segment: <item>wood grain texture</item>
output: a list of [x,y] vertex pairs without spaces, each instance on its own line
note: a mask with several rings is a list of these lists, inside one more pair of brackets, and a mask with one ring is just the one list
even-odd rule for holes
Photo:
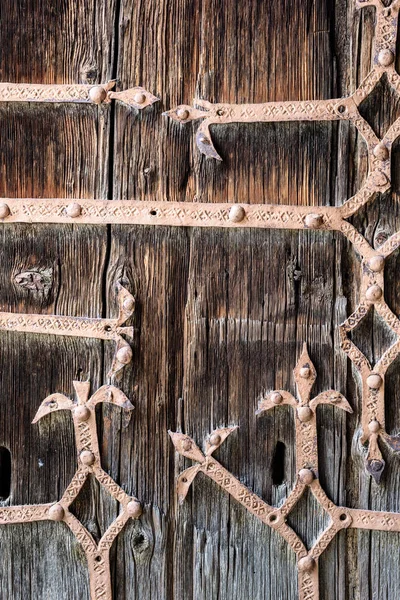
[[[399,458],[386,451],[387,471],[380,488],[365,475],[359,427],[360,392],[356,377],[339,347],[337,327],[357,305],[360,261],[349,243],[333,232],[234,230],[230,231],[136,226],[1,226],[0,309],[85,316],[116,315],[114,285],[119,278],[136,296],[132,366],[125,370],[119,385],[137,408],[129,419],[111,407],[101,408],[98,421],[103,467],[124,489],[144,502],[144,516],[128,525],[113,547],[113,589],[117,600],[296,600],[297,580],[294,556],[279,536],[261,524],[208,479],[199,475],[182,507],[176,506],[175,477],[189,462],[176,456],[166,430],[184,430],[200,444],[215,426],[240,425],[215,455],[236,477],[275,506],[287,496],[296,478],[293,414],[283,407],[256,419],[255,412],[261,394],[276,387],[295,393],[292,371],[305,340],[318,373],[314,394],[332,387],[346,395],[355,412],[352,416],[327,406],[318,408],[320,482],[335,504],[400,511]],[[205,161],[193,146],[193,126],[182,127],[161,116],[161,112],[196,96],[214,101],[253,102],[338,97],[351,93],[370,69],[374,10],[355,12],[352,0],[284,0],[280,2],[213,0],[64,1],[3,0],[0,9],[2,29],[1,81],[96,82],[118,76],[125,86],[142,85],[162,100],[139,114],[126,107],[3,105],[0,109],[2,140],[0,147],[0,197],[73,197],[216,202],[236,201],[338,206],[360,187],[367,171],[365,147],[350,123],[306,123],[217,126],[212,136],[225,162]],[[90,377],[94,387],[104,383],[114,349],[97,341],[2,333],[0,337],[0,444],[10,448],[13,460],[12,503],[56,501],[74,473],[73,431],[66,415],[53,416],[36,427],[30,424],[38,404],[52,391],[72,392],[72,379]],[[61,524],[41,523],[0,528],[0,599],[88,600],[87,574],[82,551]],[[341,532],[320,559],[321,600],[395,600],[398,592],[399,534]],[[375,247],[400,226],[399,183],[395,175],[393,192],[367,205],[351,220]],[[118,506],[92,481],[77,499],[73,509],[95,537],[118,515]],[[324,525],[324,516],[311,498],[304,499],[290,517],[291,526],[311,545]],[[390,339],[375,317],[356,330],[353,339],[371,359],[378,358]],[[388,373],[387,400],[388,432],[399,432],[398,363]],[[377,110],[378,96],[363,104],[363,113],[377,131],[386,131],[398,108]],[[400,302],[396,282],[399,255],[389,258],[386,274],[388,304],[400,315]],[[44,290],[28,290],[15,283],[16,273],[38,271],[48,283]],[[285,445],[283,482],[273,482],[271,467],[278,440]],[[385,106],[396,99],[381,85]],[[398,150],[392,158],[395,173],[400,157]]]

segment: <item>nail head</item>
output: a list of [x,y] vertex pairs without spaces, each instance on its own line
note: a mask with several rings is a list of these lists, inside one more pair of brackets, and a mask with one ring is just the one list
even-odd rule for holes
[[370,268],[373,272],[379,272],[383,270],[385,263],[385,259],[383,256],[379,255],[375,255],[370,258],[368,263]]
[[380,429],[381,427],[379,421],[375,420],[374,420],[370,422],[368,426],[370,432],[373,433],[377,433]]
[[89,91],[89,97],[92,102],[96,104],[100,104],[106,99],[107,95],[107,93],[103,86],[93,86]]
[[87,466],[90,466],[94,464],[95,460],[95,456],[92,451],[87,450],[85,450],[80,453],[80,459],[83,464]]
[[367,383],[368,387],[375,390],[380,388],[382,384],[382,378],[379,374],[375,373],[371,373],[367,378]]
[[316,214],[307,214],[305,218],[305,223],[306,227],[314,229],[316,229],[320,228],[323,224],[323,219],[322,215]]
[[282,403],[283,401],[283,395],[278,392],[272,392],[270,396],[270,401],[271,399],[272,403],[278,405]]
[[9,206],[5,203],[1,203],[0,206],[0,219],[3,219],[9,216],[10,214],[10,210]]
[[313,570],[315,566],[315,561],[311,556],[307,556],[302,558],[298,561],[298,567],[300,571],[305,572],[309,572]]
[[299,478],[302,483],[308,485],[310,485],[314,479],[314,474],[312,470],[310,469],[301,469],[299,472]]
[[366,290],[366,298],[368,301],[375,302],[381,299],[382,295],[382,289],[379,285],[375,284],[371,286]]
[[392,51],[388,49],[382,49],[379,53],[378,55],[378,59],[379,63],[383,66],[388,66],[393,63],[394,59],[394,55]]
[[140,502],[136,500],[132,500],[128,502],[127,507],[127,511],[130,517],[133,518],[139,518],[142,514],[143,510]]
[[313,415],[312,411],[309,407],[303,406],[305,407],[300,407],[297,409],[297,413],[300,421],[302,422],[306,422],[310,421]]
[[210,435],[209,441],[212,446],[217,445],[219,445],[221,442],[221,437],[219,434],[215,433],[214,433]]
[[67,206],[66,211],[68,216],[72,218],[76,218],[76,217],[80,216],[82,208],[80,204],[78,203],[72,203]]
[[229,220],[233,222],[240,222],[244,219],[245,215],[245,211],[243,207],[239,205],[234,205],[236,206],[232,206],[229,212]]
[[120,363],[125,365],[130,363],[133,355],[132,350],[129,346],[124,346],[117,351],[116,356],[117,359]]
[[76,419],[80,422],[84,422],[88,420],[91,414],[89,409],[85,406],[81,405],[82,406],[77,406],[74,410],[74,415]]
[[51,506],[48,513],[51,520],[56,521],[62,521],[64,517],[65,513],[64,508],[59,504],[53,504],[55,505]]

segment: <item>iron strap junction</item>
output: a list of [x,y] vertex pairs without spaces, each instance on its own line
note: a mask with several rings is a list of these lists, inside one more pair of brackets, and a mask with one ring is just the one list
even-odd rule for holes
[[[2,222],[129,224],[239,228],[252,227],[271,229],[339,231],[351,242],[361,258],[361,278],[360,301],[354,313],[339,327],[341,346],[358,372],[362,387],[362,441],[368,444],[366,468],[378,484],[385,465],[378,443],[384,443],[394,450],[400,449],[400,439],[387,434],[385,428],[385,373],[400,353],[400,321],[385,302],[383,273],[386,258],[400,246],[400,232],[396,233],[375,250],[347,219],[379,193],[387,191],[391,184],[391,154],[393,142],[400,136],[400,119],[396,120],[380,140],[360,114],[358,107],[384,75],[395,90],[400,93],[400,77],[394,69],[400,0],[384,6],[380,0],[356,0],[356,7],[374,6],[376,10],[376,31],[372,69],[356,91],[349,97],[329,100],[252,104],[213,104],[205,100],[195,100],[194,106],[183,104],[165,113],[179,124],[201,119],[196,135],[197,146],[206,157],[221,160],[213,144],[209,126],[242,122],[327,121],[347,120],[353,123],[368,146],[368,175],[361,189],[340,207],[304,207],[260,204],[186,203],[160,201],[35,199],[1,199],[0,218]],[[326,391],[311,400],[311,390],[316,378],[316,372],[305,346],[294,371],[298,398],[281,389],[266,394],[260,402],[258,414],[285,403],[293,407],[296,417],[296,463],[298,474],[295,486],[280,508],[271,507],[246,487],[213,458],[213,453],[236,428],[224,428],[213,431],[205,441],[205,452],[200,450],[192,438],[182,433],[169,432],[177,452],[197,463],[178,477],[178,497],[183,501],[197,473],[201,471],[224,489],[261,521],[281,534],[296,554],[298,569],[298,591],[300,600],[315,600],[319,599],[318,576],[318,558],[341,529],[352,528],[400,532],[400,513],[371,511],[337,506],[328,499],[319,482],[316,413],[318,404],[330,404],[352,413],[349,403],[338,391]],[[79,455],[78,471],[58,504],[20,507],[11,506],[0,508],[0,524],[51,519],[65,522],[83,546],[88,560],[92,600],[111,600],[108,552],[112,542],[129,517],[140,518],[141,508],[137,499],[128,497],[101,469],[92,411],[95,401],[113,401],[129,411],[133,407],[118,389],[105,385],[90,400],[88,384],[74,382],[79,401],[74,402],[58,394],[49,397],[42,404],[34,421],[55,410],[68,409],[72,411]],[[111,91],[114,82],[100,86],[53,86],[0,84],[0,101],[59,102],[92,102],[99,104],[117,100],[141,109],[158,100],[142,88],[118,92]],[[90,471],[123,504],[121,514],[96,546],[90,535],[68,510]],[[309,551],[286,522],[286,518],[308,487],[332,521]],[[374,309],[398,338],[373,367],[347,335]],[[124,323],[134,312],[134,298],[121,285],[118,292],[119,318],[108,323],[94,323],[87,336],[116,339],[117,348],[111,375],[127,364],[130,347],[120,335]],[[0,328],[16,331],[39,329],[34,320],[42,315],[15,315],[0,312]],[[62,319],[73,319],[73,335],[85,335],[85,318],[51,316],[47,329],[58,329],[58,335],[67,335],[68,326]],[[111,327],[109,336],[97,333],[102,326]],[[17,317],[21,317],[26,325],[18,325]]]

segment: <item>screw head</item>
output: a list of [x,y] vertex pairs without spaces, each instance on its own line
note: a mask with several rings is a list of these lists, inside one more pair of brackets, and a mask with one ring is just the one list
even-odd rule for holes
[[394,55],[392,51],[388,49],[382,49],[379,53],[378,55],[378,59],[379,63],[383,66],[388,66],[393,63],[394,59]]
[[103,86],[93,86],[89,91],[89,97],[92,102],[96,104],[100,104],[106,99],[107,95],[107,93]]
[[299,407],[297,410],[298,417],[301,422],[306,422],[310,421],[313,415],[313,414],[312,410],[308,407],[304,406],[305,407]]
[[189,118],[190,114],[189,110],[186,108],[181,107],[176,110],[176,114],[179,119],[183,121],[187,120]]
[[129,296],[123,302],[123,307],[126,311],[130,312],[134,309],[135,305],[135,299]]
[[308,485],[310,485],[314,479],[314,474],[312,470],[310,469],[301,469],[299,472],[299,478],[302,483]]
[[87,466],[90,466],[94,464],[95,460],[95,456],[92,451],[87,450],[85,450],[80,453],[80,459],[83,464]]
[[241,222],[244,218],[246,213],[243,207],[239,205],[236,205],[232,206],[229,212],[229,220],[233,222]]
[[215,434],[211,434],[209,438],[209,441],[212,446],[217,445],[219,445],[221,442],[221,437],[219,434],[213,433]]
[[323,224],[323,219],[322,215],[318,214],[307,214],[304,221],[307,228],[317,229],[320,228]]
[[371,433],[378,433],[381,427],[379,421],[375,420],[373,420],[368,424],[368,428]]
[[382,143],[378,143],[375,147],[373,151],[374,156],[379,160],[384,161],[388,159],[389,157],[389,151],[387,147]]
[[298,566],[299,570],[305,572],[309,572],[313,570],[315,566],[315,561],[312,557],[308,555],[308,556],[301,558],[298,562]]
[[90,416],[90,410],[86,406],[80,405],[74,409],[74,415],[76,419],[80,422],[84,422],[88,420]]
[[305,378],[303,379],[308,379],[311,375],[311,369],[308,367],[302,367],[299,372],[300,377]]
[[3,219],[9,216],[10,214],[10,210],[9,206],[5,203],[1,203],[0,206],[0,219]]
[[271,399],[272,403],[278,405],[282,403],[283,401],[283,396],[278,392],[273,392],[270,396],[270,401]]
[[64,508],[59,504],[55,504],[49,508],[48,514],[50,519],[56,521],[62,521],[64,517],[65,513]]
[[139,518],[142,514],[143,510],[140,502],[136,500],[133,500],[129,501],[126,507],[128,513],[131,518]]
[[192,446],[192,442],[188,439],[184,439],[182,442],[182,449],[187,452],[191,450]]
[[146,96],[143,92],[139,92],[135,94],[134,93],[133,99],[136,104],[144,104],[146,100]]
[[383,381],[382,378],[379,374],[375,373],[371,373],[367,378],[366,382],[369,388],[377,390],[381,387]]
[[385,263],[385,259],[383,256],[379,255],[375,255],[370,258],[368,262],[369,268],[374,272],[379,272],[383,270]]
[[125,365],[130,363],[133,355],[132,350],[129,346],[124,346],[117,351],[116,356],[117,359],[120,363]]
[[66,212],[69,217],[74,218],[80,216],[82,208],[80,204],[75,202],[70,204],[66,207]]
[[381,299],[383,293],[382,289],[379,285],[375,284],[374,284],[366,290],[366,294],[365,295],[367,300],[371,302],[375,302]]

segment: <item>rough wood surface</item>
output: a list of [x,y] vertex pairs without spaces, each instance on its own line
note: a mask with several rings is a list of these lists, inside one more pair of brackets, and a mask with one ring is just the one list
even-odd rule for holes
[[[137,407],[130,420],[108,406],[98,414],[103,466],[128,493],[134,493],[146,505],[142,519],[125,527],[113,550],[113,589],[117,600],[296,600],[297,580],[294,556],[273,531],[263,526],[205,477],[199,477],[182,507],[176,506],[175,477],[187,462],[176,456],[166,430],[184,430],[200,443],[215,426],[240,425],[216,455],[223,465],[269,502],[277,504],[289,493],[295,477],[293,417],[284,407],[256,419],[257,400],[264,391],[279,387],[294,392],[292,371],[305,340],[318,373],[315,392],[333,388],[345,394],[356,413],[350,416],[327,406],[319,409],[320,482],[334,502],[352,507],[400,511],[399,458],[386,452],[387,470],[380,488],[364,473],[359,427],[360,390],[345,356],[339,349],[337,327],[356,305],[360,262],[353,249],[339,234],[317,232],[235,231],[119,226],[98,227],[1,225],[0,310],[86,316],[116,315],[114,284],[120,277],[137,298],[133,366],[125,369],[120,386]],[[126,107],[0,105],[0,196],[129,198],[213,202],[237,201],[338,206],[359,187],[366,173],[366,150],[349,123],[294,123],[216,127],[213,136],[224,163],[203,160],[193,145],[193,129],[170,122],[160,113],[197,95],[213,101],[250,102],[338,97],[352,92],[370,68],[374,10],[355,11],[352,0],[297,0],[232,2],[228,0],[88,0],[53,2],[49,0],[3,0],[0,7],[1,35],[0,75],[3,82],[100,82],[117,76],[125,87],[141,84],[162,100],[140,114]],[[56,501],[76,470],[72,425],[62,413],[34,426],[30,423],[40,402],[51,392],[72,393],[72,380],[91,378],[94,388],[105,382],[113,350],[99,341],[0,333],[0,443],[12,453],[12,504]],[[88,600],[88,582],[83,552],[61,524],[41,523],[0,527],[0,598],[6,600]],[[398,595],[399,534],[354,532],[339,534],[320,560],[321,600],[394,600]],[[400,227],[399,188],[396,178],[393,192],[369,205],[351,220],[375,246]],[[118,515],[118,506],[94,483],[85,487],[73,509],[95,537]],[[289,521],[310,546],[325,524],[322,512],[310,498],[300,502]],[[365,323],[352,337],[371,358],[378,357],[390,338],[377,319]],[[390,432],[400,431],[398,361],[388,373],[387,425]],[[376,98],[363,105],[364,114],[378,131],[385,131],[397,109],[376,111]],[[388,303],[398,315],[400,306],[396,285],[399,255],[394,254],[386,268]],[[34,290],[19,287],[14,276],[27,270],[41,273],[44,289]],[[271,466],[278,441],[285,445],[283,483],[274,483]],[[396,100],[382,88],[385,104]]]

